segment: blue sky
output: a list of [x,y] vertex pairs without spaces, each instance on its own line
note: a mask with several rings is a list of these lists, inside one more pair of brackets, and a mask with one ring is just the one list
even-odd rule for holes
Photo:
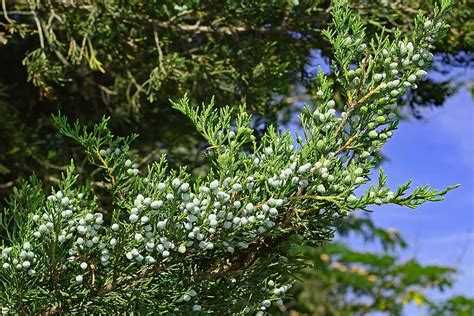
[[[455,286],[444,293],[429,293],[435,297],[442,298],[457,294],[474,297],[474,101],[468,90],[467,84],[474,81],[474,67],[454,68],[445,66],[446,73],[430,72],[430,77],[435,80],[455,78],[455,82],[464,84],[457,93],[449,98],[442,107],[424,109],[420,111],[424,119],[416,120],[408,113],[393,137],[384,148],[383,154],[388,158],[383,167],[388,177],[388,185],[393,188],[412,179],[414,187],[428,184],[434,188],[443,189],[450,185],[461,184],[461,187],[449,193],[444,201],[425,204],[415,210],[391,205],[373,208],[373,219],[378,226],[397,229],[409,244],[409,247],[401,252],[402,261],[415,257],[424,264],[431,264],[451,266],[459,270]],[[330,71],[327,63],[316,51],[308,68],[313,69],[320,65],[325,72]],[[361,243],[359,239],[348,239],[354,248],[368,251],[377,250],[377,245]],[[417,315],[421,312],[415,306],[409,306],[404,313],[408,315]],[[294,134],[298,129],[293,122],[289,127]]]
[[[408,209],[391,206],[376,208],[373,217],[376,223],[384,227],[393,227],[400,231],[409,243],[411,247],[403,253],[405,258],[415,257],[425,263],[448,265],[457,267],[461,270],[456,285],[450,292],[474,296],[474,136],[474,102],[465,85],[440,108],[422,110],[423,120],[409,119],[401,122],[400,127],[383,151],[390,160],[382,164],[389,178],[389,185],[394,186],[412,178],[414,186],[427,184],[440,189],[459,183],[461,187],[447,195],[445,201],[426,204],[413,211]],[[465,82],[474,80],[474,69],[465,68],[453,70],[457,78]]]

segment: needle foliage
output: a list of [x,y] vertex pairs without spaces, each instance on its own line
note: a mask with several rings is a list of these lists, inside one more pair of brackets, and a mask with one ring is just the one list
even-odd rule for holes
[[[109,129],[109,119],[104,118],[90,129],[59,114],[53,119],[60,132],[82,147],[90,164],[101,172],[100,190],[90,181],[78,181],[78,167],[73,160],[51,191],[43,191],[41,182],[34,177],[14,191],[1,221],[3,231],[0,261],[1,304],[4,313],[62,313],[79,312],[112,313],[129,311],[183,314],[200,313],[264,314],[274,305],[283,305],[292,286],[295,272],[306,265],[293,251],[295,245],[317,246],[332,239],[336,228],[350,214],[373,205],[392,204],[414,208],[428,201],[439,201],[455,186],[439,191],[426,186],[411,189],[410,182],[393,189],[386,187],[386,177],[382,169],[375,173],[383,146],[397,129],[398,117],[395,112],[400,99],[409,88],[416,89],[418,84],[427,74],[424,69],[432,59],[432,43],[448,29],[441,19],[451,5],[448,0],[435,7],[432,18],[417,14],[412,32],[379,33],[367,40],[364,24],[345,1],[336,1],[332,10],[332,27],[322,32],[331,45],[334,55],[331,65],[338,85],[344,89],[336,101],[332,83],[320,69],[316,78],[317,98],[313,106],[306,106],[300,118],[303,133],[295,138],[273,126],[268,127],[260,137],[252,126],[253,118],[246,106],[217,108],[213,101],[197,106],[186,97],[171,103],[175,111],[183,113],[207,143],[206,156],[210,166],[206,174],[196,177],[185,167],[169,167],[167,158],[163,154],[159,161],[143,166],[131,150],[136,136],[114,136]],[[89,49],[89,64],[101,71],[102,65]]]

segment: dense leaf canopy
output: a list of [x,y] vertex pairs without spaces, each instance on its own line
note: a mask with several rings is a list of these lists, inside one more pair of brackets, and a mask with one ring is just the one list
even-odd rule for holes
[[[287,118],[299,108],[292,106],[298,100],[312,100],[316,94],[314,60],[331,57],[331,49],[320,31],[333,24],[329,14],[331,6],[329,1],[184,1],[177,3],[173,1],[97,1],[15,1],[4,1],[0,33],[2,64],[0,87],[1,138],[0,171],[2,190],[4,194],[24,175],[29,173],[23,166],[31,165],[43,170],[40,175],[51,182],[51,173],[68,165],[64,158],[72,154],[50,123],[50,116],[60,109],[71,118],[96,121],[105,114],[113,116],[111,129],[122,135],[132,132],[141,133],[139,150],[144,154],[155,150],[172,154],[174,164],[182,162],[198,168],[203,162],[196,147],[201,139],[195,137],[192,126],[171,110],[168,99],[178,99],[186,92],[195,103],[207,102],[213,94],[217,104],[235,106],[246,103],[249,110],[257,115],[255,125],[262,129],[268,121]],[[353,1],[351,6],[366,24],[369,37],[385,27],[386,33],[395,30],[409,31],[413,29],[412,21],[419,9],[429,13],[433,7],[431,2],[406,1],[402,2],[376,1]],[[451,11],[447,19],[450,27],[446,42],[436,42],[435,52],[452,64],[469,62],[473,45],[472,9],[469,1],[460,1]],[[441,104],[454,90],[449,81],[438,83],[424,81],[407,99],[410,104]],[[46,143],[61,147],[61,151],[44,147]],[[337,85],[333,88],[338,92],[342,88]]]

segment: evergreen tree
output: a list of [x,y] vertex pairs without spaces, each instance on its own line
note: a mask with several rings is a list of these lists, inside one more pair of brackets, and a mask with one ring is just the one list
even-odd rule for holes
[[[69,117],[80,120],[84,123],[97,122],[103,115],[112,116],[110,128],[121,136],[133,131],[141,135],[135,148],[145,157],[152,152],[167,152],[174,167],[183,163],[198,170],[205,162],[198,150],[202,140],[183,116],[172,111],[168,99],[179,99],[186,91],[195,105],[209,101],[209,96],[215,95],[216,104],[237,107],[244,102],[255,118],[255,124],[260,136],[268,122],[284,121],[300,109],[292,105],[298,100],[313,101],[318,90],[314,80],[313,56],[331,57],[332,49],[320,31],[333,24],[330,17],[331,1],[323,1],[202,1],[33,1],[3,0],[0,18],[0,54],[2,62],[0,81],[0,189],[3,196],[34,168],[38,176],[52,184],[57,181],[56,172],[67,168],[67,157],[73,156],[78,160],[85,159],[80,150],[60,137],[51,123],[50,116],[60,110]],[[434,4],[430,1],[351,1],[351,8],[365,21],[368,37],[383,31],[392,32],[396,29],[406,32],[414,31],[412,22],[419,9],[430,13]],[[457,2],[447,17],[450,27],[445,41],[434,42],[433,54],[452,65],[470,62],[473,43],[472,4],[466,0]],[[439,83],[424,79],[417,89],[408,92],[405,102],[409,104],[440,105],[455,89],[448,81]],[[334,86],[336,101],[345,90],[337,82]]]
[[[392,191],[386,187],[386,178],[381,168],[378,180],[357,197],[354,193],[356,189],[371,181],[372,170],[377,166],[381,149],[397,127],[396,105],[408,88],[415,88],[427,74],[423,69],[432,59],[432,42],[448,28],[440,19],[449,7],[448,0],[435,8],[432,19],[418,13],[412,33],[375,34],[368,42],[363,21],[351,12],[347,3],[336,1],[332,10],[332,27],[322,33],[331,45],[334,57],[332,67],[339,92],[337,98],[328,77],[319,70],[315,84],[314,107],[306,106],[301,118],[304,135],[293,140],[288,132],[281,132],[271,125],[260,134],[252,128],[253,118],[244,106],[215,108],[214,102],[197,107],[186,97],[171,105],[188,119],[205,140],[209,166],[201,176],[190,173],[188,168],[168,168],[166,156],[142,169],[130,146],[137,135],[121,137],[110,133],[106,117],[92,128],[82,127],[79,121],[71,125],[63,114],[55,116],[54,121],[64,135],[82,146],[89,164],[99,171],[79,181],[76,173],[85,169],[72,162],[50,193],[43,192],[43,185],[34,177],[14,191],[2,218],[3,231],[0,279],[4,289],[0,301],[5,313],[109,312],[132,311],[143,312],[264,314],[273,304],[282,305],[293,282],[292,275],[305,266],[294,245],[316,246],[333,238],[335,228],[352,212],[374,205],[390,203],[413,208],[428,201],[439,201],[454,186],[442,191],[433,190],[426,186],[410,190],[409,182]],[[85,38],[89,68],[105,71],[94,50],[90,40]],[[40,51],[39,65],[49,59]],[[210,29],[194,24],[200,33]],[[51,65],[44,70],[60,71]],[[340,248],[340,252],[347,256],[350,252]],[[336,107],[344,110],[339,116]],[[44,30],[40,20],[36,25]]]

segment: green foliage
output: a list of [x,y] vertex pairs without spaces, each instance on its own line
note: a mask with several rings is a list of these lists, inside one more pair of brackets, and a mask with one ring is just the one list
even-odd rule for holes
[[[115,134],[139,133],[141,137],[135,147],[142,156],[153,158],[160,152],[167,152],[174,167],[184,164],[193,168],[195,174],[206,172],[208,166],[199,151],[202,139],[197,137],[191,124],[172,110],[168,99],[178,100],[187,91],[193,105],[207,102],[210,95],[215,95],[216,104],[237,107],[246,102],[248,111],[256,115],[254,125],[259,127],[256,135],[258,139],[267,123],[287,119],[298,110],[293,105],[296,101],[317,99],[318,86],[314,83],[314,56],[330,57],[332,52],[321,30],[332,24],[329,1],[253,1],[246,3],[229,0],[214,2],[182,1],[178,4],[174,1],[101,1],[92,3],[55,1],[5,1],[0,16],[0,54],[3,62],[0,85],[8,87],[7,95],[2,98],[0,121],[2,135],[13,135],[3,142],[0,157],[0,193],[5,197],[13,186],[29,175],[31,165],[38,169],[38,177],[50,184],[56,181],[55,172],[67,168],[69,156],[79,160],[86,159],[73,144],[64,142],[52,126],[50,116],[60,110],[69,117],[83,122],[96,122],[104,115],[112,117],[111,128]],[[351,5],[366,25],[366,32],[370,38],[381,31],[392,32],[396,29],[410,33],[414,28],[412,21],[420,9],[430,15],[435,5],[433,1],[351,1]],[[451,27],[446,38],[449,43],[435,40],[433,52],[455,64],[469,62],[472,50],[472,5],[466,0],[457,2],[446,18]],[[439,105],[457,89],[448,82],[438,83],[427,80],[406,95],[405,104]],[[12,125],[12,115],[20,128],[4,131],[2,127]],[[334,87],[336,101],[343,89],[337,83]],[[344,102],[337,102],[338,110],[342,108]],[[45,144],[54,144],[54,151]]]
[[363,315],[369,313],[380,312],[392,315],[401,315],[406,304],[412,302],[420,306],[430,307],[435,304],[425,294],[428,289],[444,289],[452,285],[453,281],[454,269],[440,266],[425,266],[414,260],[400,262],[395,253],[379,253],[354,251],[341,243],[332,243],[320,248],[303,248],[304,255],[310,265],[300,273],[300,277],[308,282],[300,283],[293,289],[294,299],[286,304],[285,313],[294,311],[303,314],[342,315]]
[[[115,113],[135,112],[150,102],[166,103],[167,97],[189,93],[198,102],[205,100],[209,94],[207,86],[211,86],[218,102],[234,105],[246,102],[253,111],[275,115],[274,109],[264,106],[273,101],[276,95],[289,95],[294,89],[293,84],[302,83],[312,96],[311,73],[305,69],[313,49],[321,49],[325,55],[330,51],[319,31],[331,24],[327,1],[274,1],[254,1],[244,4],[233,1],[222,1],[211,3],[195,1],[181,1],[179,5],[172,1],[131,1],[124,3],[105,1],[95,4],[52,2],[12,1],[8,8],[20,15],[5,13],[5,38],[8,42],[14,35],[35,36],[37,49],[31,50],[25,60],[30,78],[48,95],[57,95],[59,87],[76,78],[81,80],[84,91],[93,101],[110,105]],[[434,1],[406,1],[402,3],[379,1],[351,1],[372,35],[384,28],[388,30],[399,29],[408,32],[413,30],[412,22],[419,10],[433,11]],[[472,50],[472,4],[462,0],[451,11],[447,22],[453,25],[448,36],[449,46],[437,41],[436,51],[455,53]]]
[[[287,301],[283,307],[275,308],[273,312],[288,315],[296,314],[303,315],[364,315],[370,313],[380,313],[392,315],[402,315],[406,304],[413,303],[417,305],[420,313],[425,312],[436,315],[455,315],[469,310],[470,299],[454,297],[446,302],[431,299],[427,293],[435,291],[443,291],[452,286],[455,280],[455,268],[421,264],[416,259],[400,260],[399,250],[407,246],[406,242],[395,229],[385,229],[375,226],[368,216],[359,216],[352,213],[338,228],[337,241],[317,248],[304,246],[294,250],[301,253],[308,266],[297,273],[297,281],[291,292],[293,298]],[[364,248],[369,245],[374,249],[383,248],[382,252],[354,250],[348,247],[349,241],[353,239],[361,236]]]
[[339,225],[337,231],[339,236],[345,239],[351,237],[351,234],[357,234],[366,243],[377,243],[382,247],[383,251],[393,251],[399,248],[406,248],[407,244],[400,234],[400,233],[393,229],[384,229],[376,226],[369,216],[355,216],[351,215],[346,218],[344,222]]
[[474,300],[463,296],[455,296],[440,304],[432,304],[431,311],[432,315],[451,315],[466,316],[474,314]]
[[[7,211],[14,221],[3,220],[3,229],[12,232],[2,237],[2,248],[0,278],[4,288],[0,301],[4,312],[19,311],[23,313],[113,313],[129,311],[184,314],[194,311],[203,313],[262,314],[273,304],[281,305],[291,287],[293,276],[305,263],[294,250],[294,245],[317,245],[332,239],[336,227],[348,214],[371,206],[391,203],[412,208],[429,201],[439,201],[452,187],[439,191],[422,186],[409,193],[410,183],[403,185],[393,192],[386,185],[386,178],[381,170],[377,184],[365,189],[380,156],[380,150],[397,126],[398,119],[394,112],[398,101],[408,87],[414,88],[427,73],[421,69],[431,61],[431,39],[441,35],[448,28],[440,19],[450,5],[448,0],[435,10],[433,21],[420,14],[416,17],[414,32],[404,38],[400,32],[393,36],[379,35],[367,45],[361,20],[351,14],[345,1],[336,1],[333,10],[334,30],[324,32],[335,51],[333,67],[338,85],[344,87],[339,106],[345,109],[340,118],[336,113],[336,103],[330,80],[320,71],[317,77],[317,97],[314,108],[307,106],[300,118],[304,134],[295,139],[272,126],[268,127],[257,142],[252,124],[253,118],[242,105],[237,112],[230,107],[215,108],[213,103],[195,107],[187,97],[171,104],[190,120],[208,144],[206,151],[211,167],[206,175],[195,177],[185,168],[168,168],[166,156],[142,169],[129,150],[134,137],[116,137],[110,131],[106,117],[90,129],[77,122],[71,125],[63,115],[54,116],[54,120],[62,134],[82,145],[90,163],[101,170],[102,180],[96,183],[78,181],[77,167],[72,163],[48,196],[36,188],[37,181],[21,186],[12,198]],[[416,262],[408,262],[402,270],[410,272],[408,276],[395,269],[394,274],[408,284],[424,284],[425,278],[442,286],[449,282],[442,279],[433,280],[433,274],[448,274],[449,269],[419,266]],[[388,256],[358,253],[333,245],[341,262],[390,267],[395,261]],[[85,56],[91,69],[105,70],[93,48],[89,36],[85,35]],[[356,276],[355,289],[364,290],[372,281]],[[92,10],[88,20],[77,21],[90,27],[100,12]],[[100,202],[104,196],[113,197],[110,203]],[[107,32],[110,21],[99,31]],[[357,189],[365,191],[358,197],[354,194]]]
[[14,188],[12,193],[8,202],[9,208],[6,208],[0,217],[0,227],[5,235],[2,239],[9,240],[16,240],[22,237],[19,236],[28,236],[28,230],[31,228],[24,224],[29,221],[28,217],[30,212],[29,209],[31,208],[35,209],[40,207],[42,199],[44,195],[41,182],[34,176],[31,176],[28,180],[23,182],[20,187]]

